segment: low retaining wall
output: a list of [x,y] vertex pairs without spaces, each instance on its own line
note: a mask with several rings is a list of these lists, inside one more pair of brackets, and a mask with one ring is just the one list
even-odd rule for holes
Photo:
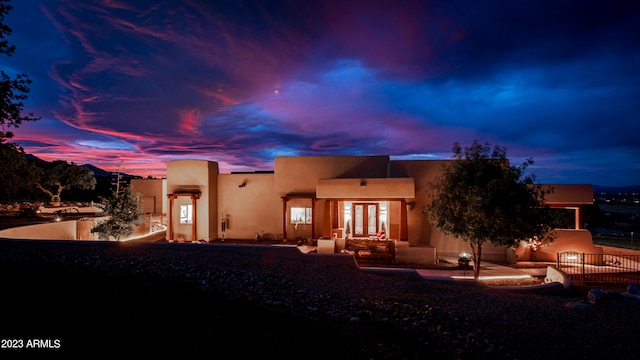
[[[0,230],[0,238],[13,239],[46,240],[100,240],[97,234],[91,233],[91,229],[101,221],[107,219],[107,217],[93,217],[79,220],[67,220],[48,223],[21,226]],[[152,232],[150,226],[153,219],[149,218],[147,221],[139,226],[130,237],[121,240],[127,240],[131,238],[141,241],[155,241],[162,240],[165,236],[166,230]]]
[[570,293],[572,285],[571,278],[566,274],[557,268],[549,266],[547,268],[547,272],[544,284],[524,286],[490,286],[491,288],[496,289],[510,291],[516,291],[522,293],[546,295],[561,295]]
[[428,265],[436,263],[436,248],[431,246],[410,246],[409,241],[395,241],[395,259],[399,262],[405,263],[424,264]]
[[69,221],[64,221],[41,224],[29,225],[0,230],[0,238],[17,239],[50,240],[77,240],[77,220],[71,220]]

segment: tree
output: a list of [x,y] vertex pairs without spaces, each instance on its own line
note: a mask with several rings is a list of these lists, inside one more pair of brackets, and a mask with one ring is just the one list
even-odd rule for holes
[[28,182],[23,179],[33,179],[37,171],[36,167],[26,159],[24,150],[16,144],[8,142],[6,143],[0,143],[0,167],[1,171],[0,180],[0,200],[5,200],[16,199],[23,191],[28,191],[30,187]]
[[[3,71],[0,71],[0,186],[0,199],[6,199],[14,197],[24,188],[25,179],[32,178],[31,173],[33,169],[27,165],[23,149],[17,144],[6,141],[13,137],[13,133],[5,129],[12,127],[16,128],[24,121],[34,121],[39,119],[30,114],[26,116],[22,116],[23,102],[30,90],[28,86],[32,83],[26,74],[18,74],[14,79]],[[15,46],[10,44],[6,38],[13,30],[5,24],[5,18],[12,8],[8,3],[8,0],[0,0],[0,54],[11,56],[15,51]]]
[[544,197],[552,192],[551,188],[535,183],[535,175],[524,176],[525,171],[534,161],[529,159],[519,166],[510,165],[506,155],[506,147],[483,145],[474,140],[472,146],[463,148],[456,142],[453,148],[455,161],[444,166],[443,171],[430,186],[431,200],[424,210],[429,219],[438,230],[447,235],[464,240],[470,245],[474,269],[474,278],[479,278],[482,250],[487,241],[497,246],[517,246],[520,241],[534,240],[543,241],[553,240],[553,220],[547,210]]
[[86,190],[91,190],[95,188],[96,182],[93,172],[85,167],[77,165],[74,163],[68,163],[63,160],[57,160],[50,163],[43,162],[41,171],[35,182],[35,186],[50,196],[52,202],[60,202],[60,195],[62,191],[73,187]]
[[139,194],[132,195],[130,185],[122,186],[119,192],[114,192],[113,196],[106,198],[103,202],[105,215],[109,217],[107,220],[101,222],[90,231],[93,233],[97,233],[101,238],[106,239],[114,238],[117,242],[123,237],[127,237],[133,233],[136,227],[145,221],[143,216],[142,205],[139,199]]
[[[23,101],[27,99],[32,82],[26,74],[18,74],[13,78],[5,73],[4,71],[0,71],[0,144],[13,137],[13,133],[9,131],[5,131],[5,128],[18,127],[24,121],[31,121],[40,120],[31,113],[25,116],[22,112],[24,106]],[[9,4],[9,0],[0,0],[0,54],[11,56],[15,51],[15,45],[10,44],[6,37],[12,33],[12,29],[5,24],[5,18],[12,8]]]

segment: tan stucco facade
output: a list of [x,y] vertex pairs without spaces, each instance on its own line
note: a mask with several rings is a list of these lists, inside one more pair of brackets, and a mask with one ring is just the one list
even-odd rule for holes
[[167,183],[165,179],[131,179],[131,189],[133,194],[140,194],[140,199],[142,203],[143,212],[153,214],[166,214],[167,208],[166,194],[167,192],[166,187]]
[[[177,160],[168,162],[166,185],[146,186],[140,183],[148,180],[136,180],[132,187],[144,193],[143,199],[165,198],[168,224],[167,236],[169,240],[178,239],[208,241],[231,239],[253,239],[257,236],[270,236],[290,243],[300,239],[365,238],[384,228],[389,238],[396,241],[397,256],[429,262],[435,261],[436,255],[456,256],[460,251],[468,251],[468,245],[464,241],[448,238],[433,228],[421,210],[429,203],[428,186],[450,160],[391,160],[389,156],[292,156],[275,158],[273,171],[220,174],[217,163],[205,160]],[[553,185],[555,191],[549,198],[551,206],[576,209],[576,230],[581,226],[580,206],[593,202],[593,186],[586,184]],[[487,245],[483,251],[483,258],[503,260],[506,256],[506,249]],[[188,205],[193,205],[193,223],[181,223],[181,211]],[[348,221],[351,234],[346,233]]]

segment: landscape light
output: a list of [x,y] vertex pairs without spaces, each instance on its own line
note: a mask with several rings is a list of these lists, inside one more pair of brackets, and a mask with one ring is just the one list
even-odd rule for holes
[[[530,279],[534,278],[530,275],[525,275],[527,274],[523,275],[505,275],[499,276],[501,275],[487,276],[481,276],[477,279],[481,281],[496,280],[511,280],[526,279]],[[450,277],[452,279],[466,279],[470,280],[475,278],[472,276],[459,276],[455,275]]]

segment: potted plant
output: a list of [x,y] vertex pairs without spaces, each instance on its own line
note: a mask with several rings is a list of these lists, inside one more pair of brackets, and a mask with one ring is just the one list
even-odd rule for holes
[[459,252],[458,263],[460,269],[465,270],[469,270],[470,268],[471,254],[464,252],[460,253]]

